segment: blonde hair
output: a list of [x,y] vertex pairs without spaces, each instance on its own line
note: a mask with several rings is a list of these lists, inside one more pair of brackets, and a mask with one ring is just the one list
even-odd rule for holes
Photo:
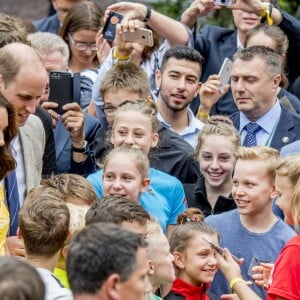
[[149,177],[149,162],[148,157],[144,154],[142,150],[135,148],[134,148],[123,146],[115,148],[109,152],[105,159],[103,167],[105,174],[105,170],[109,161],[113,159],[115,155],[120,154],[124,154],[128,159],[132,159],[132,160],[135,164],[139,172],[143,179],[145,179]]
[[141,113],[148,118],[151,123],[153,133],[157,133],[158,132],[159,122],[157,118],[157,113],[158,111],[155,103],[154,103],[150,97],[144,100],[142,99],[136,100],[127,100],[121,104],[118,108],[115,113],[114,119],[114,123],[113,128],[114,128],[117,121],[120,113],[122,113],[130,111],[139,112]]
[[52,187],[56,189],[63,194],[67,203],[69,198],[79,198],[83,201],[90,206],[97,201],[97,196],[91,184],[82,176],[75,174],[60,174],[51,177],[48,179],[44,180],[43,179],[41,183],[43,186]]
[[215,116],[211,116],[208,122],[202,129],[198,137],[198,141],[196,149],[196,157],[198,156],[201,148],[204,143],[207,136],[213,135],[222,136],[226,137],[231,140],[237,150],[240,144],[240,135],[239,133],[234,126],[230,118],[226,116],[222,115],[213,115]]
[[90,207],[91,206],[85,205],[78,205],[71,203],[66,203],[70,213],[70,219],[69,230],[71,233],[72,234],[76,232],[81,230],[85,225],[85,216]]
[[236,160],[257,160],[262,162],[266,167],[272,181],[276,180],[275,179],[277,164],[278,164],[279,154],[278,150],[275,149],[270,147],[264,146],[257,146],[253,147],[239,147],[237,151],[235,153]]
[[300,155],[293,155],[285,157],[279,160],[276,170],[276,175],[286,177],[289,181],[293,188],[291,191],[292,196],[291,205],[291,215],[292,215],[295,227],[298,227],[300,222]]

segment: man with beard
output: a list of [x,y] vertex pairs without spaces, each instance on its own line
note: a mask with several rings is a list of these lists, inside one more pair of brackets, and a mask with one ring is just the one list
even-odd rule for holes
[[159,111],[158,116],[159,120],[168,128],[176,132],[185,140],[195,148],[197,144],[197,139],[200,131],[204,125],[201,121],[197,119],[189,108],[189,105],[192,101],[194,97],[198,94],[201,83],[199,81],[202,69],[202,62],[203,60],[199,52],[190,47],[182,46],[178,46],[168,50],[165,54],[160,69],[156,74],[156,81],[159,88],[159,95],[156,103]]

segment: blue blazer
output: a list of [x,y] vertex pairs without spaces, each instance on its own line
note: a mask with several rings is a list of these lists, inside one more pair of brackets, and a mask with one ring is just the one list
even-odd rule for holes
[[[223,61],[227,57],[232,59],[234,54],[237,50],[237,31],[235,30],[215,26],[205,25],[196,35],[194,43],[195,49],[199,51],[204,58],[204,60],[202,75],[200,81],[205,82],[210,74],[218,74],[218,73]],[[291,84],[294,79],[295,80],[300,73],[300,60],[298,59],[300,46],[300,21],[284,12],[282,13],[283,19],[279,26],[289,38],[289,46],[287,58],[288,77]],[[214,106],[211,111],[211,114],[225,114],[230,115],[238,110],[233,100],[231,92],[230,91],[222,97],[220,99]],[[192,102],[191,109],[195,112],[199,105],[199,99]]]
[[100,122],[95,118],[88,114],[85,114],[85,123],[84,125],[85,137],[90,147],[90,154],[88,158],[85,162],[79,164],[74,162],[72,159],[72,152],[71,150],[72,142],[68,132],[65,127],[62,121],[59,121],[55,129],[54,133],[56,152],[57,173],[74,173],[86,176],[95,170],[95,164],[93,156],[93,146],[96,132],[101,126]]
[[56,34],[58,34],[60,27],[60,22],[56,14],[53,15],[39,20],[33,21],[33,25],[34,25],[37,31],[44,32],[48,32]]
[[[284,108],[282,108],[280,119],[271,141],[270,146],[280,151],[282,147],[295,141],[300,139],[300,116],[296,114],[292,113],[288,111]],[[231,116],[234,125],[239,131],[240,117],[240,112],[237,112]]]

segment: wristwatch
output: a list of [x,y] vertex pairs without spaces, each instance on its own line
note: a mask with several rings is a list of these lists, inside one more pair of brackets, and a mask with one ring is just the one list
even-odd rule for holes
[[74,147],[73,144],[71,148],[72,152],[73,152],[85,154],[88,154],[89,152],[89,145],[87,141],[85,139],[83,146],[81,147]]

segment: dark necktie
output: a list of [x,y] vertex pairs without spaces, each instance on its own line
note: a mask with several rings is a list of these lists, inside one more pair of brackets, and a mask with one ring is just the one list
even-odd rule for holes
[[16,235],[17,231],[18,223],[18,215],[20,207],[19,198],[18,188],[17,183],[16,174],[15,170],[12,170],[7,176],[5,180],[6,188],[6,195],[10,217],[10,230],[9,235],[12,236]]
[[257,123],[251,122],[246,125],[247,134],[244,141],[243,146],[250,147],[256,146],[257,145],[256,134],[260,129],[261,127]]

